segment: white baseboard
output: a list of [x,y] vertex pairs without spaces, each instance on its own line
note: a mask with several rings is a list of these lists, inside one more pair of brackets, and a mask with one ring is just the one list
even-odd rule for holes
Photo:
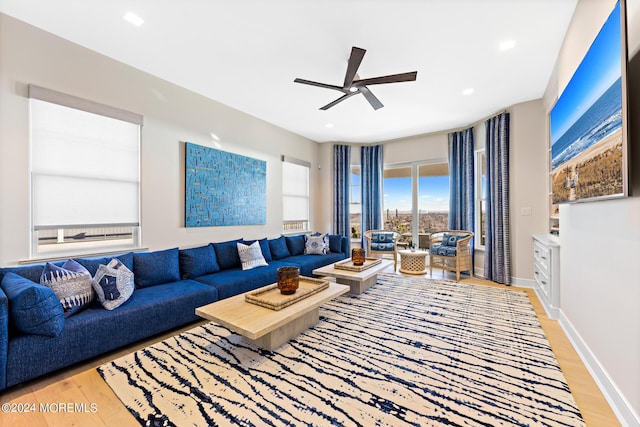
[[630,404],[619,391],[600,364],[580,335],[575,329],[564,313],[560,309],[559,314],[559,324],[568,338],[584,364],[592,376],[614,412],[621,424],[626,427],[640,427],[640,417],[634,411]]
[[532,279],[528,279],[513,277],[512,275],[511,279],[512,285],[515,286],[525,288],[534,288],[535,281]]

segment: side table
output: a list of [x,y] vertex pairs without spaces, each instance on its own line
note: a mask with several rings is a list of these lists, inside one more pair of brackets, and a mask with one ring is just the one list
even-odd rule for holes
[[418,250],[414,251],[408,250],[402,250],[398,252],[400,255],[400,272],[408,274],[426,274],[426,260],[428,253],[427,251],[422,251]]

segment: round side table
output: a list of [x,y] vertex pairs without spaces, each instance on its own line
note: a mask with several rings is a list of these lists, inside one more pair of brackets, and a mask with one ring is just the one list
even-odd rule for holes
[[408,274],[426,274],[426,259],[429,252],[417,250],[416,251],[406,250],[402,250],[398,252],[400,255],[400,272]]

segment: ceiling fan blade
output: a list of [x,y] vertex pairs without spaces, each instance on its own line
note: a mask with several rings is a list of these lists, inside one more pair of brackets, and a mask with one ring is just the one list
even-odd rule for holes
[[352,47],[350,57],[348,63],[347,69],[343,86],[343,89],[347,89],[351,86],[356,74],[359,67],[366,52],[366,50],[356,47]]
[[370,90],[365,86],[363,86],[359,88],[359,89],[370,104],[374,109],[375,110],[377,110],[383,107],[384,105],[380,102],[378,98],[374,96]]
[[342,87],[333,85],[326,84],[308,80],[297,78],[293,81],[296,83],[299,83],[308,85],[337,90],[344,93],[346,92]]
[[361,91],[356,91],[352,92],[347,92],[346,94],[339,98],[320,108],[320,110],[326,110],[332,107],[345,100],[354,95],[359,93]]
[[354,81],[352,85],[356,87],[361,87],[366,85],[370,85],[401,82],[415,81],[417,77],[417,71],[412,72],[404,73],[371,78],[359,80]]

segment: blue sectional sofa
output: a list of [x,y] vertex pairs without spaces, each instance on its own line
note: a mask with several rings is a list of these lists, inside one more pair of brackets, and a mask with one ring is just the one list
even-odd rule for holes
[[[184,249],[175,248],[151,252],[130,252],[113,257],[95,258],[74,258],[91,276],[94,282],[107,265],[125,266],[118,271],[126,271],[125,279],[132,277],[130,297],[112,310],[105,309],[99,301],[89,302],[77,312],[66,311],[57,294],[52,297],[50,288],[40,284],[42,272],[66,265],[64,261],[52,263],[54,267],[44,264],[0,268],[0,390],[4,389],[135,342],[201,319],[194,314],[197,307],[277,282],[277,268],[284,266],[298,266],[302,275],[311,276],[313,269],[347,258],[347,237],[328,235],[326,253],[318,254],[305,253],[305,235],[258,240],[265,265],[243,270],[237,247],[238,242],[248,245],[255,242],[241,239]],[[101,288],[111,296],[122,297],[109,281],[105,279]]]

